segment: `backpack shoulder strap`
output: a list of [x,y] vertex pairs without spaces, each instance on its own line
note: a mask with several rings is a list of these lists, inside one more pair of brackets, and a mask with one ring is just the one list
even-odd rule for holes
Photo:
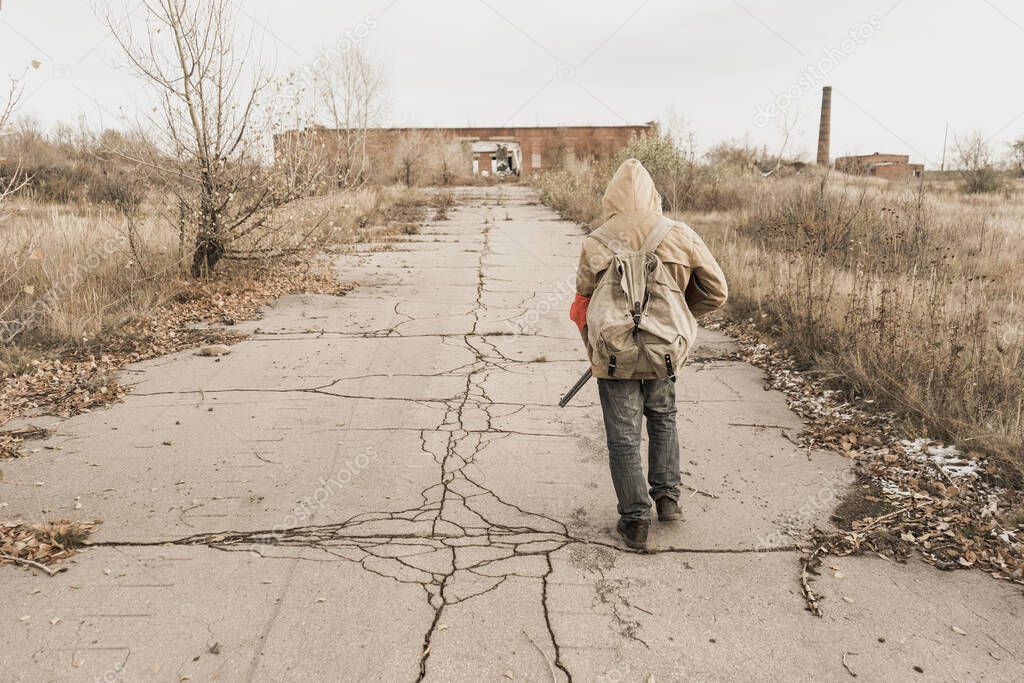
[[662,217],[660,221],[650,230],[639,250],[640,252],[645,253],[654,252],[671,231],[675,223],[666,217]]
[[628,250],[624,248],[622,242],[619,240],[610,238],[601,228],[591,232],[589,236],[597,241],[604,246],[615,255],[620,255]]

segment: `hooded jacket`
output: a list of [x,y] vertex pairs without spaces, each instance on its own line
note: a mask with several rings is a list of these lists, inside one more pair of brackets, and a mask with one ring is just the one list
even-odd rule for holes
[[[585,238],[580,257],[576,284],[577,294],[570,311],[570,317],[580,328],[586,344],[587,337],[585,326],[587,305],[601,276],[610,264],[613,256],[612,251],[593,236],[597,234],[608,244],[621,244],[624,249],[638,250],[648,233],[663,219],[662,200],[649,173],[637,159],[628,159],[619,166],[601,199],[605,222]],[[654,252],[674,278],[686,299],[686,319],[678,321],[680,331],[690,348],[695,340],[697,327],[696,318],[721,307],[727,299],[727,284],[722,270],[698,234],[683,222],[673,222],[673,228]],[[641,366],[629,377],[616,376],[616,379],[652,379],[657,377],[653,370]],[[608,378],[607,369],[594,364],[589,344],[587,349],[595,378]]]

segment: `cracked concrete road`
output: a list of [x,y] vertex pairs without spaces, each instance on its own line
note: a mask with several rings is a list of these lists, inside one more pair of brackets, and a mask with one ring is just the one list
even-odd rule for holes
[[134,391],[120,404],[62,422],[40,452],[5,465],[4,517],[103,519],[94,547],[78,555],[68,572],[49,578],[11,567],[1,568],[3,680],[519,680],[846,679],[957,679],[1020,680],[1024,675],[1021,593],[978,572],[945,574],[916,561],[902,566],[872,557],[829,559],[817,586],[826,598],[821,620],[806,613],[798,582],[798,553],[781,528],[824,522],[848,478],[847,461],[834,454],[802,451],[788,439],[802,426],[778,393],[764,391],[759,370],[724,358],[731,341],[706,331],[679,385],[685,524],[652,526],[652,554],[628,553],[612,536],[615,512],[594,385],[562,411],[554,403],[584,368],[577,332],[565,318],[582,231],[551,214],[527,188],[462,189],[452,215],[386,253],[369,249],[337,260],[338,275],[361,285],[346,297],[296,296],[280,300],[229,355],[218,360],[183,353],[139,364],[125,374]]

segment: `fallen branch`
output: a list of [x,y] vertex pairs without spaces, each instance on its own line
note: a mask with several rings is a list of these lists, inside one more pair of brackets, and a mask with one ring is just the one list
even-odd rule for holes
[[779,425],[755,423],[743,423],[731,422],[727,424],[731,426],[755,428],[788,430],[792,428],[790,427]]
[[887,514],[877,517],[872,519],[870,523],[858,528],[855,535],[861,534],[865,531],[875,527],[880,523],[887,520],[898,516],[911,509],[912,506],[905,506]]
[[819,603],[820,597],[810,588],[810,580],[811,574],[810,569],[813,563],[820,562],[820,555],[825,552],[826,547],[821,545],[808,555],[802,559],[802,569],[800,579],[802,591],[808,610],[815,616],[822,617],[822,612]]
[[5,554],[6,553],[0,553],[0,559],[15,562],[13,563],[29,566],[43,571],[51,577],[61,572],[65,571],[67,567],[63,566],[56,569],[52,569],[38,562]]
[[721,498],[717,495],[694,487],[685,483],[680,484],[685,488],[691,491],[695,494],[699,494],[713,499],[717,499]]
[[856,678],[857,674],[851,668],[847,661],[847,656],[852,655],[857,655],[860,653],[852,652],[844,652],[842,659],[842,663],[844,667],[849,673],[852,677]]

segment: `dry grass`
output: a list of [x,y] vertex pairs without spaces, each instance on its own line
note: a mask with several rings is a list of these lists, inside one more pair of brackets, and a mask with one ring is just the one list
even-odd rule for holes
[[182,286],[176,235],[155,221],[144,221],[136,235],[129,239],[125,221],[117,212],[103,206],[52,203],[38,204],[26,198],[19,198],[7,207],[11,212],[0,224],[0,265],[0,299],[3,303],[0,317],[5,339],[14,336],[35,342],[76,344],[85,343],[121,318],[136,315],[148,310]]
[[[20,197],[8,203],[0,231],[0,330],[20,343],[80,346],[130,320],[142,317],[196,284],[184,276],[188,253],[181,248],[176,228],[162,206],[145,206],[144,216],[130,232],[125,218],[112,208],[91,204],[36,203],[29,197]],[[426,205],[419,193],[398,188],[362,190],[305,199],[285,208],[276,220],[295,229],[267,231],[274,238],[259,245],[269,253],[267,259],[244,262],[243,269],[263,267],[278,254],[293,250],[387,239],[405,230],[413,215],[394,216],[405,207]],[[13,358],[18,354],[7,343],[5,354]],[[237,279],[240,268],[234,267],[230,276]]]
[[[1020,327],[1022,287],[1020,280],[1024,244],[1004,226],[994,225],[983,206],[934,196],[924,188],[839,179],[795,180],[760,184],[753,189],[750,207],[734,220],[705,223],[693,217],[727,270],[731,282],[733,314],[750,318],[793,350],[801,359],[835,378],[836,382],[906,416],[929,433],[1019,464],[1024,437],[1024,336]],[[1024,216],[1024,204],[1015,198],[1017,215]]]
[[431,201],[429,195],[421,190],[394,185],[381,187],[366,187],[356,190],[306,198],[284,209],[278,219],[280,223],[306,226],[306,230],[274,231],[278,236],[276,245],[280,250],[300,247],[299,240],[304,240],[302,246],[344,248],[357,244],[390,242],[407,229],[407,224],[422,220]]
[[[835,385],[868,398],[906,418],[909,432],[921,431],[997,457],[1020,472],[1024,469],[1024,248],[1024,187],[1011,187],[996,195],[962,195],[952,183],[898,183],[809,172],[779,180],[753,174],[731,180],[729,189],[743,197],[739,207],[716,211],[688,210],[673,214],[695,226],[716,253],[730,281],[730,315],[749,320],[795,353],[802,362],[832,378]],[[594,226],[596,202],[609,176],[584,168],[547,174],[539,183],[543,199],[566,217]]]

